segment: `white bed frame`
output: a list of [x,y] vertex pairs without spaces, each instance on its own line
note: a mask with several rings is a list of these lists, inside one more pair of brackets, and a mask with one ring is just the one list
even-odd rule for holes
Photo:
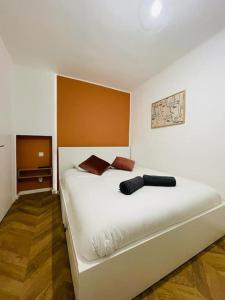
[[[72,276],[75,292],[76,300],[122,300],[131,299],[149,287],[221,237],[225,235],[225,203],[220,205],[186,221],[175,225],[132,244],[117,251],[113,255],[92,262],[88,262],[82,259],[77,250],[76,235],[76,229],[72,225],[70,211],[70,205],[66,190],[60,179],[60,190],[63,221],[66,231],[67,242]],[[59,148],[59,176],[61,177],[63,171],[80,162],[92,154],[97,155],[111,162],[117,156],[130,157],[130,151],[129,147],[99,147],[93,148],[87,147],[69,147],[67,148]]]

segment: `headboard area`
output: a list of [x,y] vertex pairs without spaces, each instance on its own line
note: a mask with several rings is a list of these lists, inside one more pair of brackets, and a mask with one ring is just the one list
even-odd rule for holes
[[65,170],[73,168],[73,166],[80,163],[92,155],[95,155],[109,162],[110,164],[114,160],[116,156],[120,156],[128,158],[130,158],[130,147],[59,147],[58,149],[59,161],[59,179]]

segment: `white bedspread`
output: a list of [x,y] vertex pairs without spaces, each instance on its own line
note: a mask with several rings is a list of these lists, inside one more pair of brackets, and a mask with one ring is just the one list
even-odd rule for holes
[[69,225],[75,227],[79,253],[86,259],[90,261],[111,254],[118,249],[126,245],[188,219],[216,206],[222,202],[220,196],[209,186],[193,181],[178,177],[176,177],[177,183],[177,187],[152,187],[146,186],[129,196],[120,193],[119,188],[119,182],[144,174],[159,175],[166,175],[159,172],[148,169],[138,167],[132,172],[110,169],[101,176],[99,176],[73,169],[68,170],[64,173],[63,184],[67,191],[73,224]]

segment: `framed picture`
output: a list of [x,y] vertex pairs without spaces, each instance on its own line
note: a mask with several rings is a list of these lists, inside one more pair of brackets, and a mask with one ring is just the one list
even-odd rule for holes
[[152,103],[151,110],[151,128],[157,128],[176,125],[183,124],[185,123],[185,102],[186,94],[184,90],[180,92],[163,99],[156,102]]

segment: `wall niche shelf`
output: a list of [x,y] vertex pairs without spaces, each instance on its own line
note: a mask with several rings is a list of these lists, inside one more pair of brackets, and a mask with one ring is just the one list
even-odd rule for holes
[[17,192],[21,193],[25,191],[32,191],[41,189],[52,188],[52,136],[24,135],[17,135],[16,139],[17,153]]
[[38,167],[40,168],[32,169],[18,169],[17,172],[17,176],[18,180],[28,179],[37,178],[41,178],[52,177],[52,168],[50,167],[44,167],[46,168]]

